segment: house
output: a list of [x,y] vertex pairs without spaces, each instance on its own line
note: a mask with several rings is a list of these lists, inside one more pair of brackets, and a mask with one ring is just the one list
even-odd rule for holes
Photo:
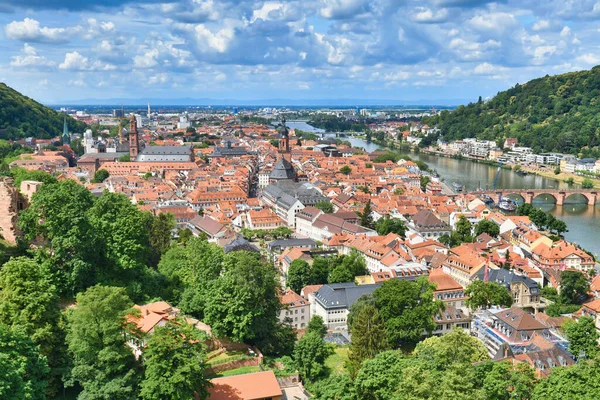
[[283,393],[273,371],[263,371],[254,373],[210,379],[211,386],[208,390],[210,400],[283,400]]
[[541,268],[573,269],[586,272],[594,267],[595,263],[591,256],[573,245],[565,241],[559,241],[549,246],[545,243],[541,243],[532,249],[532,257]]
[[428,278],[428,281],[436,285],[436,289],[434,292],[435,299],[443,302],[447,307],[450,306],[460,310],[465,308],[464,302],[466,298],[463,287],[449,275],[444,272],[441,267],[430,271]]
[[474,331],[484,344],[491,358],[496,357],[503,345],[509,346],[515,354],[528,353],[535,344],[536,336],[540,336],[554,344],[560,345],[566,347],[567,341],[559,333],[556,329],[548,326],[530,314],[517,307],[499,310],[487,310],[475,314],[474,327]]
[[290,289],[286,289],[279,297],[283,308],[280,310],[278,318],[280,323],[289,325],[296,329],[305,329],[310,319],[310,303],[302,297]]
[[248,213],[248,228],[253,229],[273,230],[279,227],[282,227],[286,225],[285,221],[283,220],[274,212],[270,209],[266,208],[260,211],[250,210]]
[[436,326],[432,333],[433,335],[440,336],[451,332],[455,329],[463,329],[468,332],[470,332],[472,319],[468,314],[457,308],[451,305],[447,304],[444,310],[441,310],[433,316]]
[[206,216],[197,216],[187,223],[188,226],[194,235],[199,237],[202,233],[209,239],[207,240],[218,244],[222,244],[221,242],[232,236],[233,234],[226,226],[205,215]]
[[573,315],[577,319],[586,316],[591,317],[594,321],[596,329],[600,334],[600,299],[595,299],[583,304],[580,310],[579,310]]
[[[526,276],[516,274],[512,271],[508,271],[504,269],[489,269],[487,278],[489,282],[494,282],[505,287],[510,293],[513,299],[513,307],[518,307],[523,309],[528,312],[532,312],[536,314],[544,311],[549,304],[542,299],[540,290],[537,282]],[[485,280],[485,272],[482,268],[476,275],[476,279]]]
[[442,221],[430,210],[423,209],[413,216],[411,221],[408,226],[424,238],[429,238],[438,239],[441,235],[450,234],[451,230],[450,226]]
[[449,275],[465,289],[472,281],[477,273],[481,270],[488,264],[488,260],[480,255],[473,247],[472,245],[464,244],[449,250],[448,258],[443,262],[442,266],[443,272]]
[[347,316],[352,305],[359,298],[363,295],[371,293],[382,284],[357,285],[351,281],[350,283],[325,284],[315,292],[309,295],[309,300],[311,304],[310,315],[312,316],[317,315],[321,316],[327,329],[347,329]]
[[336,234],[345,233],[356,235],[376,236],[377,234],[374,230],[363,227],[354,223],[357,218],[356,214],[352,212],[340,212],[331,214],[327,214],[314,207],[306,207],[298,212],[295,219],[296,232],[301,235],[320,241],[325,241]]

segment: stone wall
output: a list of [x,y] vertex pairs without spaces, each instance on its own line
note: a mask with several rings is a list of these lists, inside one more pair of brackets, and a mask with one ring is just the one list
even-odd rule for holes
[[17,226],[17,217],[19,209],[19,194],[14,185],[14,179],[7,177],[2,177],[0,180],[0,235],[8,242],[12,244],[16,244],[16,240],[20,233]]

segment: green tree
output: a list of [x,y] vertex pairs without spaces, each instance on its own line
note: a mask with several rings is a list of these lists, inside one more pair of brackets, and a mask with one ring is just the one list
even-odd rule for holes
[[487,233],[492,237],[497,237],[500,233],[500,229],[499,225],[492,221],[487,219],[483,219],[475,224],[475,236],[479,236],[483,233]]
[[19,224],[28,240],[33,240],[39,237],[44,241],[39,254],[39,262],[44,262],[55,276],[55,281],[60,292],[64,294],[71,294],[78,290],[94,284],[96,277],[95,265],[99,264],[100,258],[98,252],[99,244],[97,230],[90,224],[87,213],[94,203],[93,195],[86,188],[71,180],[66,180],[51,184],[45,184],[40,187],[37,193],[33,195],[30,206],[20,214]]
[[132,313],[132,304],[124,289],[120,288],[99,285],[90,288],[85,292],[77,295],[77,306],[72,309],[67,316],[69,323],[69,331],[67,335],[67,343],[70,351],[73,355],[73,365],[70,384],[77,382],[83,389],[80,398],[85,399],[130,399],[136,397],[139,379],[138,374],[138,367],[131,350],[126,344],[127,336],[126,317]]
[[563,303],[572,304],[581,304],[584,299],[586,298],[590,288],[589,283],[586,277],[582,272],[565,270],[560,274],[560,298]]
[[172,232],[175,228],[176,224],[176,220],[172,213],[161,213],[152,218],[149,233],[149,242],[151,250],[151,263],[153,266],[157,266],[161,256],[171,247],[172,236]]
[[308,333],[312,333],[312,332],[316,333],[321,337],[323,338],[327,333],[327,328],[325,325],[322,317],[318,315],[313,315],[315,316],[312,316],[310,321],[307,326],[306,332]]
[[315,399],[324,400],[352,400],[356,399],[354,391],[354,385],[352,379],[346,374],[332,374],[326,378],[316,381],[311,387],[311,391]]
[[465,302],[466,305],[473,310],[481,308],[486,309],[493,305],[504,307],[508,307],[512,306],[513,300],[511,294],[505,287],[493,282],[486,282],[479,280],[475,280],[465,289],[465,295],[469,297]]
[[428,362],[435,366],[438,370],[445,370],[451,365],[456,363],[464,365],[470,365],[474,363],[484,361],[489,359],[486,348],[481,341],[470,335],[463,329],[454,329],[453,331],[440,337],[432,336],[417,344],[414,353],[416,357]]
[[456,232],[462,237],[462,241],[465,242],[471,242],[472,240],[472,225],[467,219],[464,215],[460,215],[459,219],[456,224],[455,229]]
[[300,292],[304,286],[308,285],[311,279],[311,268],[309,264],[305,261],[301,259],[297,259],[292,262],[288,270],[286,285],[290,288],[296,293],[300,293]]
[[380,287],[375,290],[374,295],[380,314],[386,325],[390,344],[399,346],[403,343],[416,343],[422,338],[423,332],[431,333],[435,328],[433,314],[444,308],[442,301],[434,300],[435,285],[431,283],[425,277],[420,277],[413,281],[392,279],[384,282]]
[[147,227],[151,218],[151,214],[140,211],[125,195],[106,192],[97,200],[88,212],[90,223],[101,240],[102,245],[93,250],[101,255],[106,264],[99,272],[99,282],[105,282],[110,279],[119,278],[121,274],[133,271],[140,271],[145,268],[149,254],[149,233]]
[[405,224],[401,219],[397,218],[392,218],[387,217],[381,218],[375,223],[375,229],[379,235],[385,236],[390,233],[394,233],[404,238],[407,228]]
[[333,349],[330,344],[325,343],[319,333],[315,332],[311,332],[299,339],[294,348],[293,357],[299,373],[304,379],[313,381],[325,373],[325,359],[333,353]]
[[328,279],[329,283],[338,283],[353,282],[355,277],[365,275],[367,272],[366,264],[362,255],[357,250],[352,250],[350,254],[341,256],[335,261],[335,265],[331,271]]
[[561,169],[558,165],[554,170],[554,174],[557,175],[561,173]]
[[600,336],[596,329],[594,319],[586,316],[587,317],[581,317],[577,322],[573,321],[568,321],[563,327],[565,333],[569,342],[569,350],[574,356],[578,358],[582,356],[588,359],[593,359],[600,353],[598,345],[598,340]]
[[425,175],[421,175],[420,178],[420,184],[422,191],[426,192],[425,191],[428,183],[431,182],[431,178],[429,176]]
[[209,382],[205,375],[205,353],[203,341],[207,338],[205,334],[186,322],[182,321],[169,322],[163,326],[157,327],[149,338],[144,353],[145,374],[141,386],[140,397],[147,400],[155,400],[170,399],[177,400],[192,399],[197,395],[199,399],[208,399]]
[[574,184],[574,179],[573,177],[569,177],[569,179],[568,177],[566,181],[565,181],[569,186]]
[[368,228],[372,228],[373,226],[373,217],[372,212],[373,212],[370,199],[369,199],[365,205],[362,212],[358,213],[360,218],[360,220],[359,224],[364,227]]
[[157,270],[173,283],[175,299],[181,296],[179,307],[185,312],[203,320],[206,300],[211,288],[221,273],[224,257],[223,249],[200,238],[191,238],[184,247],[172,247],[162,256]]
[[333,207],[332,203],[326,200],[319,200],[315,205],[315,207],[328,214],[333,213],[334,210]]
[[347,324],[349,328],[354,324],[354,320],[356,316],[364,308],[368,308],[372,307],[376,308],[377,304],[373,294],[369,293],[361,296],[353,303],[348,314],[347,319]]
[[350,166],[346,165],[344,165],[344,166],[340,168],[339,172],[345,175],[349,175],[352,171],[352,168]]
[[0,398],[5,399],[44,400],[46,396],[46,389],[49,370],[45,356],[41,355],[39,349],[24,331],[0,324]]
[[130,156],[130,154],[127,154],[120,156],[118,160],[120,162],[129,162],[131,161]]
[[18,167],[14,167],[10,169],[10,173],[14,179],[14,184],[16,188],[20,188],[22,181],[29,180],[34,181],[41,182],[45,184],[52,184],[57,182],[56,178],[50,174],[44,171],[36,170],[28,170],[24,168]]
[[193,234],[190,229],[186,228],[183,228],[178,231],[178,242],[184,245],[186,245],[188,242],[193,236]]
[[575,399],[595,399],[600,397],[600,388],[597,383],[600,381],[600,366],[596,359],[592,362],[588,362],[580,363],[570,367],[561,367],[553,368],[552,372],[547,379],[541,379],[535,387],[531,400],[552,400]]
[[594,185],[594,183],[591,179],[587,178],[585,178],[582,183],[582,188],[585,189],[593,189]]
[[328,282],[328,280],[330,265],[329,259],[325,257],[315,257],[312,265],[310,271],[310,284],[324,284]]
[[360,366],[364,360],[373,358],[381,352],[389,349],[389,345],[385,325],[380,316],[377,308],[370,306],[365,306],[360,309],[353,318],[353,323],[350,327],[352,335],[352,341],[349,351],[349,361],[354,373],[358,372]]
[[0,271],[0,323],[21,329],[25,333],[40,347],[40,353],[47,358],[51,370],[48,379],[49,386],[47,388],[48,394],[54,395],[61,384],[61,377],[65,373],[68,362],[66,354],[64,324],[63,318],[58,305],[58,297],[56,288],[51,282],[47,273],[42,266],[31,259],[23,257],[18,257],[6,262]]
[[357,394],[356,398],[363,400],[378,400],[391,399],[398,388],[405,370],[410,365],[410,361],[404,358],[398,350],[380,352],[375,358],[365,360],[357,374],[355,380],[355,389]]
[[218,337],[227,337],[235,341],[254,344],[269,340],[278,322],[277,318],[281,305],[276,295],[278,286],[276,272],[272,266],[262,263],[254,253],[240,251],[227,254],[224,259],[222,276],[212,285],[206,300],[205,320],[212,328],[213,334]]
[[567,232],[567,226],[565,222],[561,220],[557,219],[554,219],[554,220],[549,228],[550,230],[555,231],[557,235],[561,235],[562,233]]
[[104,169],[99,169],[94,175],[94,177],[92,181],[94,183],[101,183],[105,181],[109,176],[110,175],[108,171]]

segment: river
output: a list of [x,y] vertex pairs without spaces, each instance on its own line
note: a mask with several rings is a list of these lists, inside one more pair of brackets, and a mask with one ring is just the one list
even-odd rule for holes
[[[582,204],[586,199],[576,194],[569,199],[574,204],[566,204],[562,206],[555,205],[551,197],[541,195],[533,201],[535,205],[561,219],[567,224],[569,231],[565,233],[565,238],[569,241],[579,245],[596,255],[600,254],[600,242],[598,238],[600,231],[600,203],[595,207]],[[455,182],[465,185],[467,190],[475,190],[479,187],[492,190],[497,171],[497,167],[468,160],[461,160],[420,153],[405,153],[413,159],[423,161],[436,171],[442,179],[449,183]],[[521,176],[510,170],[501,169],[496,188],[509,189],[565,189],[569,187],[566,183],[535,175]],[[379,148],[376,144],[367,142],[359,138],[343,138],[350,142],[353,146],[362,147],[367,151],[372,152]]]

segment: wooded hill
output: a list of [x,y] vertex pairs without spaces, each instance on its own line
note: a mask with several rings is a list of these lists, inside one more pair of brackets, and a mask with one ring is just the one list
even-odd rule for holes
[[506,137],[516,137],[521,145],[532,147],[535,152],[561,152],[593,157],[600,157],[600,66],[596,66],[592,70],[569,73],[535,79],[522,85],[518,84],[508,90],[499,93],[489,101],[483,102],[480,97],[478,102],[459,107],[451,112],[442,111],[440,115],[424,118],[423,123],[438,126],[445,140],[455,140],[472,137],[503,142]]
[[[43,138],[51,138],[62,134],[65,115],[43,105],[11,88],[4,83],[0,83],[0,139],[16,139],[28,137]],[[81,133],[85,130],[86,126],[83,122],[77,121],[70,117],[66,117],[70,132],[77,132]]]

